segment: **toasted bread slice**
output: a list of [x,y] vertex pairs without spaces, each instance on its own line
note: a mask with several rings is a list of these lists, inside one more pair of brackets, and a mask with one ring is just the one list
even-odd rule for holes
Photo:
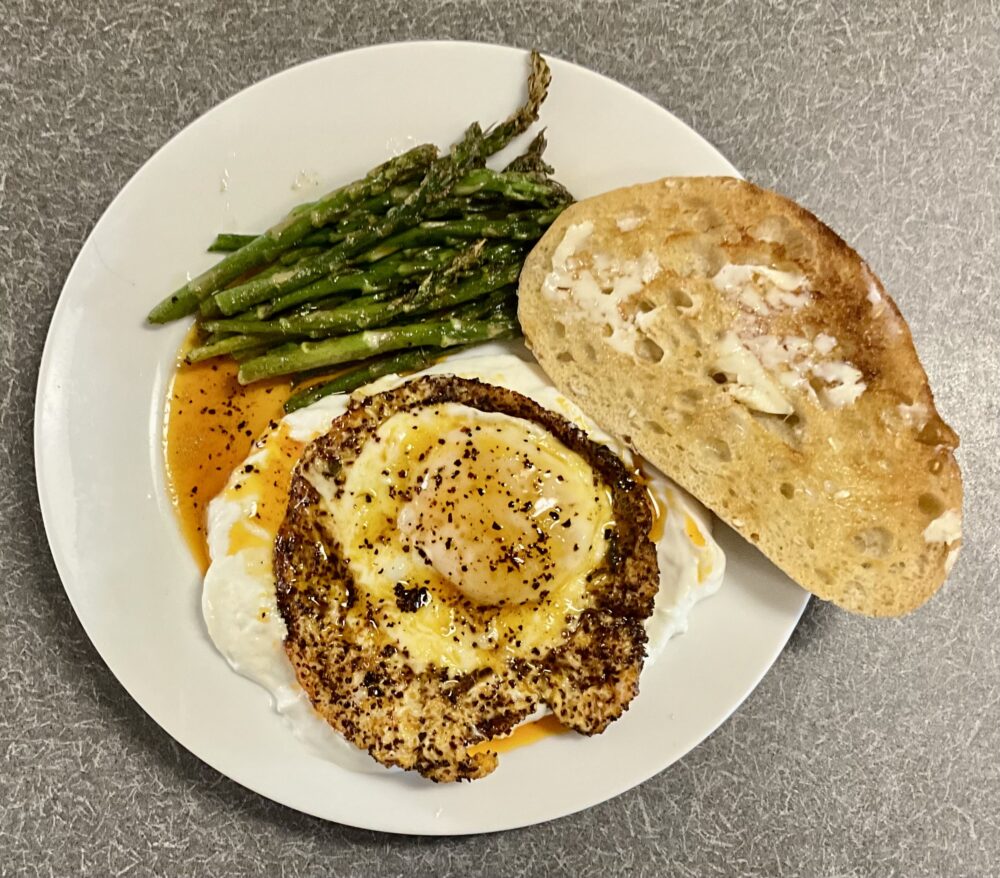
[[900,311],[860,256],[812,214],[780,195],[734,178],[671,178],[614,191],[574,204],[560,216],[528,257],[519,283],[519,317],[529,346],[554,383],[600,423],[683,486],[811,592],[854,612],[879,616],[901,615],[923,604],[943,583],[961,544],[962,479],[953,453],[959,438],[937,414],[928,382]]

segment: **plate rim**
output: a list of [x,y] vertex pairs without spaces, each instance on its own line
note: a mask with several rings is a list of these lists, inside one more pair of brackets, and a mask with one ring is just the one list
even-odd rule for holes
[[[346,56],[418,49],[463,48],[469,50],[528,53],[526,48],[487,41],[418,39],[383,42],[354,47],[305,60],[268,75],[247,85],[205,110],[183,126],[146,157],[112,198],[88,231],[63,281],[47,328],[36,381],[32,430],[35,485],[47,544],[62,587],[77,620],[105,667],[131,699],[159,729],[195,758],[236,784],[280,805],[321,820],[359,829],[402,835],[460,836],[525,828],[570,816],[617,797],[654,777],[686,756],[720,728],[757,688],[785,648],[810,599],[809,593],[803,590],[801,603],[793,619],[789,619],[786,635],[768,653],[768,660],[743,693],[717,722],[709,728],[674,761],[642,779],[617,785],[612,792],[588,798],[578,805],[541,820],[508,820],[500,827],[429,830],[392,828],[325,816],[232,775],[217,764],[216,760],[198,753],[173,735],[125,682],[105,656],[67,582],[73,574],[61,540],[53,539],[54,514],[48,503],[42,455],[44,417],[43,394],[51,380],[56,335],[69,307],[65,293],[72,284],[95,233],[152,163],[176,141],[204,122],[207,117],[254,89],[308,67]],[[666,117],[673,126],[697,137],[734,176],[743,176],[712,142],[665,107],[643,94],[604,74],[550,52],[543,52],[545,59],[569,66],[587,78],[602,81],[633,101],[637,99],[649,109]]]

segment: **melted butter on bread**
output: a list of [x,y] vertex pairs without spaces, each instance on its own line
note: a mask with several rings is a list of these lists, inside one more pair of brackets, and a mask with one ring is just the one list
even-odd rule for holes
[[[959,439],[939,415],[905,321],[873,272],[849,246],[811,214],[784,197],[734,178],[672,178],[610,192],[575,204],[560,216],[529,256],[519,283],[519,317],[530,348],[553,381],[589,414],[680,483],[808,589],[851,610],[872,615],[899,615],[920,606],[943,583],[960,546],[961,476],[953,453]],[[623,296],[601,286],[600,267],[644,264],[658,267]]]

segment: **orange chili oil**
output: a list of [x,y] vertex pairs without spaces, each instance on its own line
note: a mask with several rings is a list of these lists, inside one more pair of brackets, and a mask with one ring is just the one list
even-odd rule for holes
[[[185,363],[184,354],[194,342],[193,331],[181,348],[165,406],[164,439],[168,487],[183,536],[202,572],[207,571],[209,560],[206,513],[209,501],[223,490],[233,472],[248,457],[258,436],[282,419],[284,403],[291,394],[291,382],[287,378],[242,385],[237,381],[238,363],[219,358],[194,364]],[[474,745],[473,751],[489,749],[501,754],[568,730],[551,715],[516,728],[509,736]],[[286,496],[291,467],[284,466],[281,472],[247,474],[255,478],[272,478],[275,502],[261,504],[261,513],[267,517],[269,525],[276,527],[285,511],[277,496]],[[302,446],[284,437],[283,444],[290,445],[280,458],[297,456]],[[231,537],[231,551],[238,550],[243,531],[237,525]]]
[[194,364],[184,362],[183,355],[193,340],[191,335],[182,348],[167,397],[164,432],[167,481],[182,533],[203,573],[207,570],[209,559],[207,543],[206,512],[209,501],[222,490],[234,470],[249,454],[254,441],[268,426],[283,417],[283,406],[291,391],[289,379],[279,379],[242,386],[237,379],[238,364],[231,360],[215,359]]

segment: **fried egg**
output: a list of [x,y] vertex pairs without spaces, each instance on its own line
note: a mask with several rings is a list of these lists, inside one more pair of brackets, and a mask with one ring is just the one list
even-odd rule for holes
[[[461,674],[503,658],[537,655],[581,607],[588,572],[600,564],[608,545],[603,536],[614,524],[611,499],[584,461],[539,426],[510,415],[451,403],[396,412],[379,424],[377,441],[365,443],[338,489],[323,498],[355,581],[386,614],[372,623],[386,627],[415,670],[434,665]],[[350,745],[318,716],[299,684],[283,646],[287,630],[277,606],[272,548],[285,512],[292,469],[305,448],[347,410],[349,397],[336,395],[285,417],[258,440],[252,453],[209,507],[208,533],[211,564],[205,579],[203,610],[210,636],[234,669],[267,688],[297,735],[326,757],[355,770],[379,770],[362,751]],[[719,589],[725,558],[712,538],[706,511],[659,473],[645,466],[551,386],[539,368],[511,354],[454,358],[418,375],[455,375],[514,390],[570,421],[642,473],[657,515],[652,533],[661,580],[652,615],[646,620],[647,666],[672,636],[685,630],[692,605]],[[391,389],[417,377],[389,376],[357,393],[370,395]],[[492,606],[486,625],[469,622],[481,617],[467,607]]]
[[[597,567],[605,553],[604,531],[615,523],[607,488],[596,485],[586,463],[538,425],[503,414],[483,412],[466,405],[449,403],[397,413],[389,417],[353,462],[343,489],[327,503],[335,535],[353,572],[357,587],[371,597],[377,613],[376,625],[394,625],[396,644],[408,654],[417,673],[431,664],[463,673],[513,657],[529,657],[549,642],[567,615],[579,615],[587,573]],[[460,609],[463,605],[500,607],[480,624]]]

